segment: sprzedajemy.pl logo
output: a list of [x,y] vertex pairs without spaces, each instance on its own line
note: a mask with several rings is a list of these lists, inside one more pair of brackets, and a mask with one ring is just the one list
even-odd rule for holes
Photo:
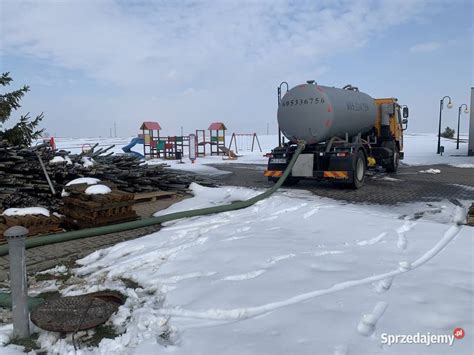
[[383,333],[381,335],[381,343],[390,346],[394,344],[423,344],[429,346],[432,344],[446,344],[452,346],[455,339],[461,340],[465,335],[464,328],[455,328],[452,335],[444,334],[432,334],[429,332],[425,333],[405,334],[396,334],[398,335]]

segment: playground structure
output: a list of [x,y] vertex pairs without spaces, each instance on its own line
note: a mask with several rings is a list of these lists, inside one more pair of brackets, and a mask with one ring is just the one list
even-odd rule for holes
[[181,160],[183,156],[185,151],[185,147],[189,148],[190,141],[189,136],[169,136],[164,139],[160,139],[160,143],[164,144],[164,151],[162,151],[164,159],[174,159]]
[[254,152],[255,144],[256,142],[261,153],[262,149],[256,133],[233,133],[230,140],[229,149],[233,148],[232,147],[233,143],[235,148],[235,153],[238,154],[238,139],[239,139],[241,150],[244,150],[243,145],[245,142],[247,146],[247,148],[246,149],[252,151],[250,152]]
[[225,132],[227,129],[223,122],[213,122],[208,128],[209,133],[208,137],[206,134],[206,130],[196,130],[196,137],[197,145],[196,156],[201,157],[206,156],[206,146],[209,145],[210,147],[210,155],[225,155],[221,148],[225,148]]
[[[126,153],[132,154],[142,159],[151,159],[155,158],[174,159],[181,160],[185,152],[189,150],[190,146],[190,136],[160,136],[161,125],[157,122],[149,121],[144,121],[140,127],[142,133],[132,139],[129,144],[126,145],[121,149]],[[202,157],[207,155],[207,144],[209,148],[210,155],[220,155],[235,159],[236,156],[229,155],[229,150],[225,144],[225,133],[227,129],[223,122],[213,122],[207,130],[196,130],[195,139],[195,147],[196,157]],[[138,144],[143,144],[143,154],[133,151],[132,148]]]
[[143,135],[139,133],[138,137],[134,137],[130,142],[129,144],[123,147],[122,148],[122,149],[125,153],[132,154],[138,157],[139,158],[143,159],[145,158],[144,155],[141,154],[137,152],[131,150],[131,148],[138,144],[143,144],[144,142]]
[[[158,122],[147,121],[142,123],[141,127],[142,133],[130,141],[131,142],[121,149],[126,153],[132,154],[142,159],[164,158],[165,159],[182,159],[186,146],[189,150],[189,136],[174,136],[160,137],[160,133],[161,127]],[[143,155],[130,149],[138,144],[143,144]]]
[[164,147],[160,146],[159,141],[160,143],[160,133],[161,127],[158,122],[146,121],[142,123],[140,128],[142,131],[144,152],[143,155],[145,159],[152,159],[156,157],[160,157],[160,150],[164,150]]

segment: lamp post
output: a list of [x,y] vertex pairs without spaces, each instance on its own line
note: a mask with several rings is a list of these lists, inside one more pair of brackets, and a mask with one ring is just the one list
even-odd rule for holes
[[459,149],[459,138],[460,124],[460,120],[461,112],[463,105],[465,108],[464,113],[469,113],[469,109],[467,105],[465,104],[463,104],[459,106],[458,111],[458,117],[457,134],[457,142],[456,149]]
[[440,107],[439,122],[438,141],[437,150],[437,154],[440,154],[441,150],[440,137],[441,139],[441,120],[442,116],[443,104],[445,99],[448,98],[449,102],[448,100],[447,108],[450,109],[453,107],[452,102],[452,100],[450,96],[444,96],[440,101]]

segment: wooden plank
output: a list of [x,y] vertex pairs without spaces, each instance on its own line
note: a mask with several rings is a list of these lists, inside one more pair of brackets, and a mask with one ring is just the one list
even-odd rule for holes
[[95,203],[93,204],[89,204],[90,201],[76,200],[72,199],[67,201],[65,201],[64,205],[63,210],[67,208],[74,209],[86,213],[101,211],[116,207],[129,206],[133,205],[136,201],[129,201],[115,202],[104,204],[99,204]]
[[134,196],[134,200],[137,201],[153,201],[158,199],[169,198],[176,196],[177,193],[174,191],[151,191],[149,192],[135,193]]

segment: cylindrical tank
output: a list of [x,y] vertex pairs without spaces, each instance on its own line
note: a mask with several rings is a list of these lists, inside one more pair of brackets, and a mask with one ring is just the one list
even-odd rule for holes
[[284,135],[291,141],[304,140],[309,144],[323,142],[334,136],[338,136],[344,138],[346,133],[351,136],[370,131],[374,127],[376,119],[376,106],[373,98],[366,94],[355,90],[335,88],[317,85],[313,81],[306,84],[298,85],[290,90],[283,96],[278,109],[278,123]]

